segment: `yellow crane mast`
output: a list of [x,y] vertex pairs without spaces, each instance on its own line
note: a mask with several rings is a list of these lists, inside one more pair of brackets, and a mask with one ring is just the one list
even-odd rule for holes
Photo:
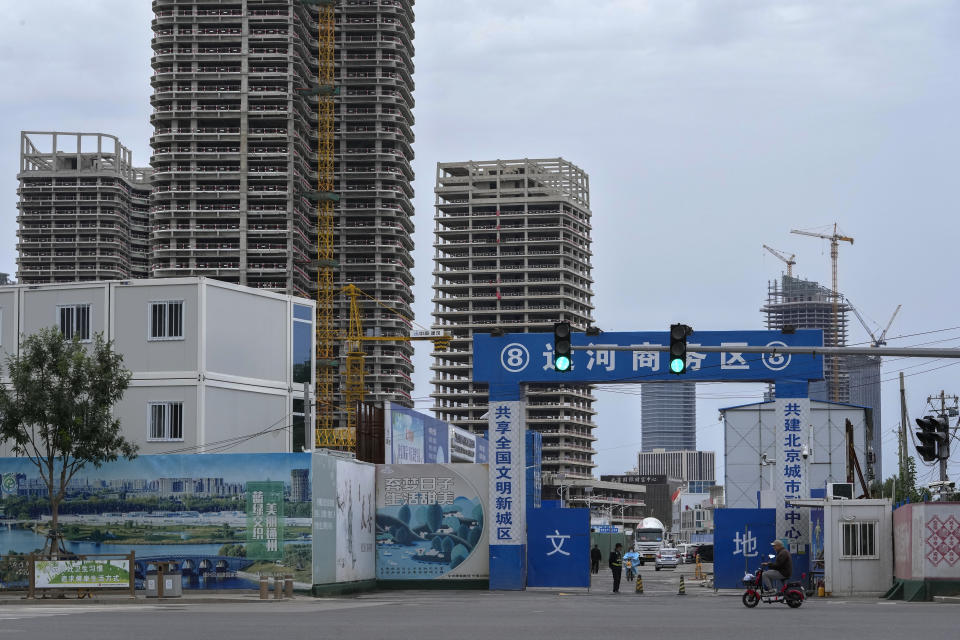
[[[319,445],[355,451],[357,427],[357,406],[365,400],[365,354],[362,347],[364,342],[406,342],[422,340],[429,340],[433,342],[435,350],[442,351],[448,349],[452,336],[439,332],[428,335],[396,336],[364,336],[359,297],[366,294],[352,283],[342,289],[349,298],[350,319],[348,333],[346,340],[348,346],[345,382],[345,411],[347,420],[345,429],[337,429],[336,438],[337,444]],[[385,308],[396,313],[395,309]]]
[[318,96],[318,146],[317,189],[307,194],[308,198],[317,203],[317,273],[316,363],[317,369],[315,446],[333,433],[334,401],[334,382],[338,366],[335,350],[334,303],[336,292],[334,281],[335,258],[334,253],[334,207],[339,197],[334,191],[334,105],[336,96],[334,55],[335,33],[335,0],[300,0],[304,5],[318,7],[318,72],[317,85],[308,92]]
[[[839,298],[837,265],[838,255],[838,241],[845,241],[853,245],[855,239],[839,234],[837,230],[837,224],[833,223],[833,235],[828,235],[806,231],[793,229],[789,232],[794,234],[803,235],[830,240],[831,248],[832,282],[832,324],[834,344],[828,346],[837,346],[839,326],[838,311],[838,302]],[[839,401],[839,374],[836,356],[832,356],[833,360],[832,367],[832,388],[831,399],[835,402]]]

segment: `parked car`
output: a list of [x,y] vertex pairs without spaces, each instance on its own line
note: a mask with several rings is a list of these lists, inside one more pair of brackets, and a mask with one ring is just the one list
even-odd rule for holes
[[699,545],[693,544],[687,545],[684,555],[684,563],[693,563],[695,562],[698,549]]
[[688,556],[691,549],[696,547],[696,545],[689,543],[682,543],[677,546],[678,553],[680,560],[681,564],[683,563],[692,562],[692,556]]
[[658,571],[662,568],[668,568],[675,569],[680,563],[678,550],[673,548],[662,548],[656,553],[655,564],[655,570]]

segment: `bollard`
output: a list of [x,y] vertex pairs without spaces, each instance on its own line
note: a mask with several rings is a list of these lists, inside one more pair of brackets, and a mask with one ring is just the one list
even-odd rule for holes
[[259,592],[260,600],[269,600],[269,585],[267,576],[260,574],[259,577]]
[[820,597],[825,597],[825,590],[824,583],[822,580],[818,582],[817,591],[817,596]]
[[641,575],[638,572],[636,582],[635,593],[639,594],[643,594],[644,590],[643,587],[643,583]]
[[282,584],[281,580],[279,576],[275,574],[273,577],[274,595],[274,600],[279,600],[283,598]]
[[284,577],[284,594],[286,598],[293,598],[293,574],[286,574]]
[[685,585],[683,576],[681,574],[680,579],[679,590],[678,595],[685,595]]

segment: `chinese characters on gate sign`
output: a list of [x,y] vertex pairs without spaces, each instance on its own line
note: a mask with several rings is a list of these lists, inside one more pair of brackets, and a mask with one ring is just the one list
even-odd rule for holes
[[778,443],[777,464],[779,471],[777,483],[777,537],[787,539],[792,544],[800,545],[805,544],[808,537],[808,510],[792,506],[789,501],[805,498],[805,464],[801,454],[805,439],[805,429],[806,417],[809,411],[809,399],[790,398],[777,401],[775,436]]
[[490,537],[490,544],[522,544],[525,531],[523,513],[526,498],[523,486],[524,471],[522,422],[522,403],[514,401],[492,403],[490,411],[491,456],[489,472],[492,519]]
[[744,557],[751,558],[758,556],[757,543],[757,539],[749,530],[745,530],[741,537],[741,532],[737,531],[733,540],[735,545],[733,555],[743,555]]

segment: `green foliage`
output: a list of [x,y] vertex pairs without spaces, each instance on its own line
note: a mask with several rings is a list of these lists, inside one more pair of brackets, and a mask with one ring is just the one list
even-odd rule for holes
[[245,545],[228,543],[221,546],[217,555],[233,557],[246,557],[246,549]]
[[57,524],[58,507],[66,492],[66,487],[77,471],[90,464],[97,468],[120,457],[135,458],[137,447],[121,436],[121,424],[111,411],[128,386],[131,374],[122,364],[122,356],[114,352],[111,344],[98,334],[92,345],[85,346],[76,338],[67,342],[57,328],[44,328],[22,340],[20,355],[8,355],[6,362],[10,382],[0,389],[0,437],[12,443],[14,453],[28,458],[39,470],[48,490],[53,524]]
[[308,544],[288,544],[283,546],[283,563],[285,566],[299,570],[303,570],[311,566],[312,552],[312,547]]

